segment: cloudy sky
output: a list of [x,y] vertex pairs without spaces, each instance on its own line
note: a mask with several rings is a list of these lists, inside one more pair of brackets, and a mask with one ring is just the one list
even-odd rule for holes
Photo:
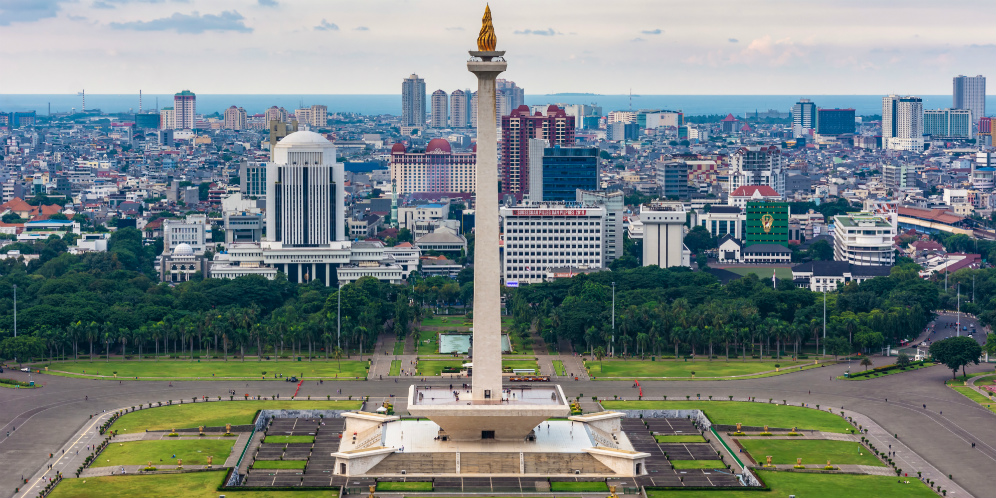
[[[947,94],[954,74],[988,74],[996,61],[996,7],[991,0],[696,0],[495,0],[491,2],[499,49],[507,50],[508,77],[533,94],[564,92],[663,94]],[[0,82],[0,93],[74,93],[85,87],[88,93],[170,93],[186,88],[205,94],[398,94],[401,80],[414,71],[425,79],[429,90],[471,87],[474,79],[465,69],[466,51],[474,48],[484,1],[467,0],[0,0],[0,48],[5,76]]]

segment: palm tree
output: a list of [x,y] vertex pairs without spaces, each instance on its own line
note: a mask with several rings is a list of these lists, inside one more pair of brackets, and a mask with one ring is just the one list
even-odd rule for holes
[[869,357],[865,356],[861,359],[860,365],[865,367],[866,372],[868,367],[873,365],[872,361]]
[[337,364],[339,372],[341,372],[341,359],[343,351],[342,351],[341,347],[337,346],[336,346],[333,351],[333,357],[337,360]]
[[639,354],[641,354],[641,359],[646,353],[646,348],[650,341],[650,335],[644,332],[637,333],[636,342],[639,350]]
[[109,362],[109,344],[115,340],[114,334],[109,328],[104,331],[103,336],[106,348],[106,354],[105,358],[106,362]]
[[674,361],[678,362],[678,349],[683,337],[684,337],[685,333],[684,329],[680,327],[672,327],[670,335],[671,341],[673,342],[674,348]]
[[124,328],[119,328],[117,334],[119,340],[120,340],[122,346],[122,350],[121,352],[123,358],[126,354],[126,346],[127,340],[129,333],[128,329]]
[[600,369],[600,373],[603,372],[603,367],[602,360],[606,354],[605,349],[601,346],[594,349],[593,353],[595,357],[599,362]]
[[143,345],[144,341],[148,339],[148,329],[146,325],[142,325],[141,327],[133,331],[132,332],[132,337],[133,343],[137,343],[139,354],[138,352],[139,361],[142,361],[142,357]]
[[[98,326],[95,321],[89,324],[85,325],[85,332],[86,336],[89,341],[90,345],[90,361],[93,362],[93,341],[98,340],[100,336]],[[78,324],[81,322],[77,322]]]
[[156,347],[156,351],[155,356],[157,363],[159,360],[159,340],[162,335],[162,322],[153,323],[150,329],[149,337],[154,341]]

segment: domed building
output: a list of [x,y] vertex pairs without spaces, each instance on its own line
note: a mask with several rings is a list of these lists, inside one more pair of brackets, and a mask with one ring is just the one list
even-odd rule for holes
[[415,193],[472,193],[476,191],[476,149],[464,152],[453,152],[451,145],[446,139],[436,138],[429,141],[425,148],[408,150],[404,144],[398,143],[392,146],[390,163],[391,177],[399,195]]
[[210,262],[202,255],[197,255],[191,245],[184,243],[179,243],[170,251],[164,251],[157,261],[157,268],[161,282],[176,283],[185,282],[191,280],[193,276],[199,272],[205,277],[210,275]]

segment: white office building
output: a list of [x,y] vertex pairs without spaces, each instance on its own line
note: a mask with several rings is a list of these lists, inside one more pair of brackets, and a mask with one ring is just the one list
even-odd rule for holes
[[187,244],[193,249],[194,253],[200,255],[204,254],[211,236],[211,229],[205,214],[188,215],[184,220],[167,219],[163,223],[164,253],[172,253],[174,248],[181,244]]
[[690,253],[683,245],[684,226],[688,215],[682,202],[653,202],[655,203],[641,205],[639,216],[644,228],[643,245],[643,266],[657,265],[663,268],[679,266],[690,266]]
[[623,191],[586,191],[579,189],[576,192],[576,202],[588,205],[598,205],[606,208],[606,222],[604,252],[605,250],[605,265],[609,264],[616,259],[624,255],[624,213],[626,209]]
[[974,124],[975,119],[972,115],[972,111],[968,109],[937,109],[937,110],[924,110],[924,134],[936,138],[952,138],[969,139],[974,138]]
[[809,99],[800,99],[797,103],[793,105],[792,111],[793,127],[793,136],[797,138],[811,135],[816,126],[816,105]]
[[730,155],[729,192],[734,192],[740,187],[747,185],[762,185],[770,187],[779,194],[784,194],[785,190],[786,173],[783,168],[783,159],[780,148],[773,146],[749,146],[739,148]]
[[923,103],[921,98],[912,96],[904,96],[891,95],[883,97],[882,120],[882,135],[883,149],[898,150],[920,152],[924,151],[924,118]]
[[504,250],[502,254],[502,277],[507,285],[544,282],[550,269],[567,267],[588,269],[604,267],[605,259],[604,243],[606,236],[606,209],[600,206],[571,203],[545,203],[531,205],[500,208],[504,238]]
[[895,262],[893,239],[896,234],[896,228],[885,218],[867,213],[856,213],[849,215],[838,215],[834,217],[834,259],[856,265],[877,266],[892,266]]

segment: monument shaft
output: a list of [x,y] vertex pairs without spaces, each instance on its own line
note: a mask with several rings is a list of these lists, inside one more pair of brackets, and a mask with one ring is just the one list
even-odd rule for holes
[[478,77],[478,106],[476,220],[474,267],[473,343],[473,360],[472,397],[475,402],[485,402],[490,400],[500,404],[502,384],[501,347],[500,282],[497,150],[495,79],[506,67],[506,62],[491,60],[502,55],[496,52],[470,52],[483,60],[468,62],[468,70]]

